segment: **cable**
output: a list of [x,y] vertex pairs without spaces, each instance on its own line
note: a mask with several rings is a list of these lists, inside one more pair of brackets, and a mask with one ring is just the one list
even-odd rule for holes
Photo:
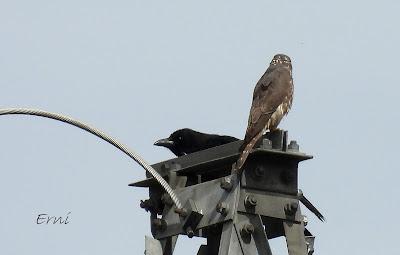
[[173,190],[158,172],[147,163],[137,154],[128,148],[123,144],[117,141],[111,137],[99,130],[84,123],[66,116],[60,114],[48,112],[40,110],[35,109],[15,108],[9,108],[7,109],[0,109],[0,115],[32,115],[49,118],[67,123],[82,129],[106,141],[120,150],[134,160],[154,177],[160,184],[169,195],[178,209],[182,209],[182,204]]

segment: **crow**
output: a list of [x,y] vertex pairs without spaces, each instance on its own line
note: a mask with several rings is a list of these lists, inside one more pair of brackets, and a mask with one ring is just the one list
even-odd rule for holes
[[225,144],[237,141],[240,139],[233,137],[229,136],[203,133],[187,128],[183,128],[185,129],[180,129],[174,132],[167,138],[156,141],[153,145],[159,146],[166,147],[177,156],[181,156],[203,150]]

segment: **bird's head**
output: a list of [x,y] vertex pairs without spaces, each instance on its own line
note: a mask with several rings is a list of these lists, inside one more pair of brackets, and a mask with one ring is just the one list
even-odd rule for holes
[[192,136],[194,131],[188,128],[183,128],[185,129],[180,129],[172,133],[168,138],[158,140],[153,145],[165,147],[171,150],[176,156],[181,156],[186,154],[183,151],[189,144],[186,142],[190,140],[190,136]]
[[291,60],[289,56],[282,54],[278,54],[274,56],[270,64],[270,66],[284,66],[288,68],[292,69]]

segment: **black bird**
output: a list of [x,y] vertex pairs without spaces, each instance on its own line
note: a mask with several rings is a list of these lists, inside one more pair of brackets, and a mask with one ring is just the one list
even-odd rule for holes
[[177,157],[203,150],[225,144],[240,140],[236,138],[229,136],[224,136],[213,134],[208,134],[199,132],[188,128],[184,128],[174,132],[167,138],[156,141],[154,145],[158,146],[162,146],[167,148],[173,152]]

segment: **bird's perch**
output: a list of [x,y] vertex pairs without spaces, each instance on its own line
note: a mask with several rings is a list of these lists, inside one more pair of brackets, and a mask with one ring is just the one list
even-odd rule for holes
[[[231,165],[238,158],[241,141],[235,142],[154,164],[153,168],[165,178],[183,202],[183,213],[177,215],[168,196],[161,190],[159,185],[150,176],[145,180],[130,184],[130,186],[149,188],[150,199],[141,202],[141,207],[151,212],[151,228],[154,239],[146,238],[146,254],[151,255],[172,254],[177,237],[180,234],[207,238],[207,245],[202,245],[198,253],[203,255],[226,254],[272,254],[267,240],[280,236],[286,237],[290,255],[294,254],[311,255],[314,237],[305,228],[306,220],[300,210],[300,201],[298,185],[298,163],[313,157],[300,152],[296,141],[287,142],[287,132],[277,131],[273,133],[268,133],[256,146],[243,168],[243,174],[239,177],[231,172]],[[162,247],[159,251],[155,253],[153,247]]]

